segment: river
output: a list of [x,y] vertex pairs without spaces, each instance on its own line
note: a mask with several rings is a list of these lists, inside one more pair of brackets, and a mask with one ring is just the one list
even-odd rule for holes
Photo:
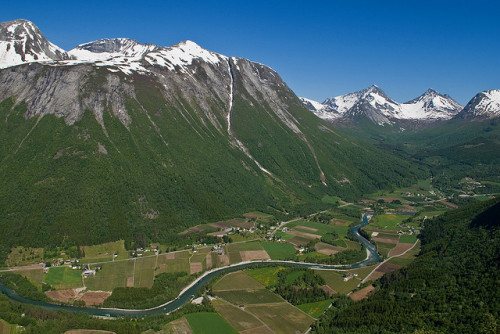
[[45,302],[27,299],[19,295],[14,291],[6,286],[0,280],[0,291],[14,301],[37,306],[54,311],[63,310],[75,312],[85,312],[89,314],[98,316],[117,317],[125,316],[138,317],[142,317],[157,314],[162,314],[169,313],[179,308],[191,300],[196,293],[208,282],[221,274],[239,269],[243,269],[260,264],[266,264],[295,266],[305,268],[328,270],[342,270],[355,269],[370,265],[382,261],[376,250],[375,246],[359,234],[359,229],[369,223],[369,219],[372,214],[364,213],[361,223],[355,226],[350,229],[352,233],[367,250],[367,255],[366,259],[360,262],[348,265],[324,265],[312,263],[273,260],[244,262],[225,267],[214,269],[206,272],[198,278],[186,288],[182,290],[178,297],[168,302],[150,309],[136,310],[112,308],[103,308],[81,307],[53,304]]

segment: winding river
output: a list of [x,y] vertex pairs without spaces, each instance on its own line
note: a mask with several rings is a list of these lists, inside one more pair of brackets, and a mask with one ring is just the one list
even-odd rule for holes
[[361,223],[355,226],[350,229],[352,233],[367,250],[367,256],[365,260],[354,264],[346,265],[323,265],[311,263],[288,261],[269,260],[265,261],[253,261],[243,262],[220,268],[216,268],[206,272],[180,292],[179,296],[175,299],[161,305],[148,309],[136,310],[112,308],[102,308],[80,307],[53,304],[45,302],[27,299],[19,295],[14,291],[6,286],[0,280],[0,291],[9,297],[11,300],[41,307],[45,309],[56,311],[61,310],[76,312],[85,312],[89,314],[97,316],[118,317],[124,316],[141,317],[157,314],[162,314],[169,313],[179,308],[191,300],[201,287],[214,278],[226,272],[248,268],[262,263],[267,264],[284,265],[315,269],[328,270],[346,270],[359,268],[373,264],[382,261],[376,250],[375,246],[359,234],[359,229],[369,223],[369,218],[373,215],[365,213],[362,218]]

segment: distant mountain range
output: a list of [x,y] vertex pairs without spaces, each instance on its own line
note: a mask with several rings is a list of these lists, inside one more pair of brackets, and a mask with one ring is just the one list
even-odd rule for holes
[[473,119],[478,118],[494,118],[500,116],[500,90],[492,90],[479,93],[469,102],[465,108],[448,95],[441,94],[432,89],[427,90],[424,94],[410,101],[403,103],[399,103],[390,98],[378,86],[374,85],[366,89],[333,98],[328,98],[322,103],[305,98],[300,98],[305,106],[319,117],[331,122],[350,122],[362,119],[367,119],[379,125],[397,123],[403,121],[423,121],[430,122],[455,118]]

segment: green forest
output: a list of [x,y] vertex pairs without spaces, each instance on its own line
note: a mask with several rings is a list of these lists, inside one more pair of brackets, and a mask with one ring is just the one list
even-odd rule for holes
[[497,333],[500,328],[500,198],[484,202],[479,202],[444,214],[436,218],[427,221],[421,235],[422,249],[415,261],[408,267],[383,276],[377,284],[377,292],[367,300],[355,302],[345,297],[338,297],[331,308],[313,325],[313,333]]

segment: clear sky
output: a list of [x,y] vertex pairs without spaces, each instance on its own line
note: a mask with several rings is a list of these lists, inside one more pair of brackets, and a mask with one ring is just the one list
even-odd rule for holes
[[500,89],[500,3],[496,1],[415,1],[411,0],[389,1],[260,1],[130,1],[126,0],[114,1],[35,1],[20,1],[1,1],[0,22],[20,18],[32,20],[50,41],[68,51],[78,44],[102,38],[127,37],[146,43],[169,46],[186,39],[192,40],[208,50],[261,62],[275,69],[298,95],[322,101],[326,98],[362,89],[375,83],[399,103],[415,98],[429,88],[449,94],[463,105],[478,92],[488,89]]

